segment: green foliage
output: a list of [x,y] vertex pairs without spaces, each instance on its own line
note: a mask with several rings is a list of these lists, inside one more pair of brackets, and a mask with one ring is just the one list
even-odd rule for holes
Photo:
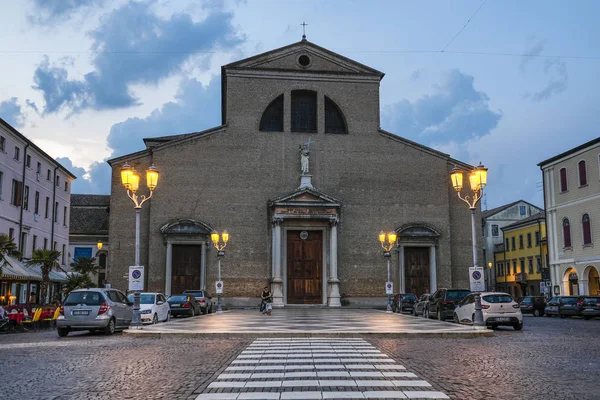
[[53,268],[58,269],[60,265],[58,261],[62,253],[56,250],[42,249],[37,249],[32,251],[32,258],[26,262],[26,266],[32,266],[39,265],[42,273],[42,281],[40,286],[41,292],[39,299],[41,303],[45,302],[49,280],[49,274]]
[[91,273],[96,274],[98,271],[99,267],[96,263],[96,258],[92,257],[86,257],[80,256],[76,261],[70,264],[72,270],[77,273],[86,275]]
[[17,245],[15,244],[14,239],[10,238],[7,234],[0,233],[0,277],[3,273],[2,268],[6,261],[6,256],[20,257],[20,254],[17,249]]
[[68,275],[67,280],[65,284],[65,289],[67,293],[72,291],[72,290],[84,288],[97,287],[91,280],[87,274],[72,273]]

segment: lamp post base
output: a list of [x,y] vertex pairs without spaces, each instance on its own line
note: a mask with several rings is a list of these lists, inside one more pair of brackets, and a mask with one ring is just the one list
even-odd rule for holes
[[483,330],[487,329],[483,317],[481,302],[481,298],[479,294],[478,294],[476,295],[475,296],[475,317],[473,323],[473,325],[474,329],[479,330]]
[[132,319],[130,328],[141,330],[142,328],[140,309],[140,292],[135,290],[134,295],[134,302]]
[[222,307],[221,295],[218,295],[217,306],[216,311],[217,313],[222,312],[223,312]]
[[391,313],[393,312],[392,309],[391,300],[391,296],[388,295],[388,301],[386,311],[387,313]]

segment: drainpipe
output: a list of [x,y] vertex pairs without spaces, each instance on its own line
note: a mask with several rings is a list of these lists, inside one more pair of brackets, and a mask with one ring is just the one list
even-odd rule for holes
[[53,251],[54,250],[53,246],[54,242],[54,236],[56,212],[57,210],[55,205],[56,201],[56,172],[59,167],[60,166],[56,166],[54,169],[53,176],[54,176],[53,183],[53,191],[52,210],[51,230],[50,247]]
[[23,185],[22,183],[21,200],[20,210],[19,225],[19,234],[18,238],[19,242],[19,250],[21,254],[20,257],[22,261],[23,256],[22,252],[24,247],[21,242],[22,238],[23,222],[24,200],[26,173],[26,166],[27,150],[30,144],[28,143],[24,146],[23,158],[22,179]]
[[[541,232],[542,234],[541,227],[541,223],[540,219],[538,219],[538,223],[539,241],[539,245],[540,263],[540,267],[541,281],[545,282],[544,277],[544,265],[543,252],[542,237]],[[543,294],[544,296],[545,298],[545,294]]]
[[[505,271],[504,269],[505,274],[504,279],[505,277],[505,290],[508,294],[508,286],[507,275],[509,270],[509,266],[507,263],[506,252],[506,248],[507,246],[505,241],[504,246],[504,257]],[[506,240],[504,236],[503,234],[503,239]]]

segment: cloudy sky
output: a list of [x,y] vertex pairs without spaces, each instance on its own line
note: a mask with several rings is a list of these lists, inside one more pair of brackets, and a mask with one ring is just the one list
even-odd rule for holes
[[99,0],[2,0],[0,31],[0,115],[79,177],[73,184],[73,193],[109,193],[109,169],[104,160],[143,149],[141,138],[198,131],[220,124],[220,65],[301,40],[301,22],[306,20],[308,40],[386,73],[381,85],[381,125],[385,130],[449,153],[454,157],[476,165],[481,161],[490,169],[484,207],[492,208],[521,198],[543,206],[538,162],[599,136],[600,94],[599,1],[507,0],[417,1],[291,0],[157,0],[151,1]]

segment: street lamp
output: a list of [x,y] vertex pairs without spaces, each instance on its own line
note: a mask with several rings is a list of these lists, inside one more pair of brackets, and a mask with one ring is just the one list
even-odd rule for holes
[[[211,240],[215,248],[219,252],[217,253],[218,261],[218,283],[222,282],[221,281],[221,259],[225,254],[224,249],[226,246],[229,239],[229,235],[226,230],[220,234],[214,230],[211,234]],[[217,295],[218,299],[216,312],[222,312],[222,304],[221,299],[222,285],[219,291],[217,287]]]
[[[127,196],[132,200],[136,212],[135,241],[135,265],[139,267],[140,251],[140,214],[143,203],[151,198],[158,182],[159,172],[153,163],[150,168],[146,170],[146,184],[150,192],[148,196],[143,195],[139,196],[136,193],[139,188],[140,174],[126,162],[121,169],[121,181],[126,190]],[[140,291],[136,290],[134,293],[134,312],[132,320],[132,326],[141,329],[140,312]],[[99,249],[103,246],[99,241],[98,247]]]
[[103,244],[101,240],[100,239],[97,243],[97,248],[99,251],[102,250],[103,246]]
[[[383,255],[387,260],[387,274],[386,291],[388,290],[387,285],[391,281],[390,270],[390,259],[391,255],[390,251],[396,243],[397,235],[395,232],[386,233],[382,231],[379,234],[379,240],[384,251]],[[391,298],[391,294],[388,294],[388,300],[386,312],[392,313]]]
[[[476,217],[476,206],[482,195],[483,189],[487,183],[487,169],[480,163],[469,175],[469,179],[472,195],[461,196],[461,192],[463,187],[463,172],[455,166],[451,173],[451,179],[453,186],[457,193],[459,198],[468,204],[471,211],[472,233],[472,241],[473,263],[474,267],[477,267],[477,245],[476,234],[477,230]],[[475,319],[472,323],[476,329],[485,329],[483,318],[480,295],[476,293],[475,300]]]

